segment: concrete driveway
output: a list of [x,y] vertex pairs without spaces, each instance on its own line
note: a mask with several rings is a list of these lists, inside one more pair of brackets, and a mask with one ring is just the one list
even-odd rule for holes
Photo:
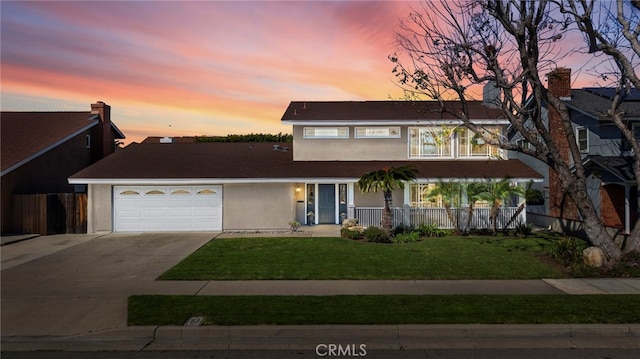
[[58,336],[84,334],[107,329],[127,327],[127,297],[134,294],[175,293],[191,292],[195,294],[202,286],[201,282],[172,282],[171,287],[154,279],[213,238],[218,233],[133,233],[135,234],[69,235],[42,237],[2,247],[1,296],[1,331],[3,337],[16,336]]

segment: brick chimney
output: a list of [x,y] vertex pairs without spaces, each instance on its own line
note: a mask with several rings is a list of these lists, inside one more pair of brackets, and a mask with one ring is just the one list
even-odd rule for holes
[[110,112],[111,108],[110,106],[101,101],[97,101],[97,103],[91,104],[91,114],[99,114],[100,127],[98,132],[99,139],[97,139],[102,149],[102,153],[101,157],[105,157],[114,152],[114,138],[112,133],[111,124]]
[[[549,208],[551,216],[561,218],[578,219],[577,211],[575,206],[569,198],[562,190],[558,176],[554,170],[549,168]],[[569,162],[570,156],[569,146],[562,119],[558,111],[548,104],[548,127],[551,135],[561,156],[565,161]],[[547,74],[549,93],[563,101],[567,101],[571,99],[571,69],[567,68],[559,68]]]

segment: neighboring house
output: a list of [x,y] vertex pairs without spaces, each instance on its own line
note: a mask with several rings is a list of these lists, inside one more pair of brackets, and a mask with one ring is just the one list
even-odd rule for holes
[[114,152],[114,139],[125,139],[122,133],[110,120],[110,107],[102,102],[91,104],[91,111],[81,112],[2,112],[0,116],[1,145],[2,233],[21,233],[28,229],[20,227],[22,213],[14,207],[14,195],[85,192],[85,186],[68,184],[68,177]]
[[[638,218],[638,199],[637,181],[633,169],[635,159],[628,142],[612,121],[603,116],[611,106],[615,88],[593,88],[571,89],[571,69],[560,68],[549,74],[549,91],[556,96],[560,97],[568,107],[574,133],[586,172],[588,192],[604,224],[620,234],[628,234]],[[544,176],[544,181],[534,185],[545,194],[545,205],[528,206],[528,220],[536,224],[560,230],[580,229],[579,216],[575,208],[563,194],[556,174],[545,165],[527,156],[511,154],[511,158],[519,158]],[[640,139],[640,91],[634,89],[625,99],[620,108],[625,114],[625,118],[636,139]],[[544,111],[547,124],[559,143],[565,143],[559,147],[566,159],[570,159],[566,137],[562,137],[561,123],[556,113]]]
[[[361,193],[355,184],[362,174],[389,166],[415,165],[419,171],[419,181],[394,192],[394,205],[400,209],[428,210],[437,205],[426,194],[439,181],[479,181],[498,180],[508,177],[515,183],[524,183],[543,178],[539,174],[518,160],[511,160],[499,149],[485,144],[461,126],[461,122],[441,112],[438,102],[366,101],[362,102],[292,102],[283,114],[282,123],[293,125],[293,143],[198,143],[185,137],[176,142],[169,138],[150,138],[139,144],[134,143],[90,167],[71,176],[70,183],[89,186],[88,231],[189,231],[275,229],[288,228],[288,222],[295,220],[308,224],[338,224],[346,217],[355,217],[371,225],[378,225],[383,202],[382,193]],[[507,123],[499,110],[483,105],[482,101],[472,101],[470,105],[475,122],[502,134]],[[455,101],[446,106],[460,106]]]

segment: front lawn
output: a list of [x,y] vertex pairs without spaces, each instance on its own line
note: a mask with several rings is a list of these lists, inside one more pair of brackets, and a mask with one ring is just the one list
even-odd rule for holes
[[640,295],[453,295],[429,296],[406,295],[356,296],[176,296],[143,295],[129,297],[128,325],[183,325],[191,315],[205,316],[205,325],[258,325],[265,324],[288,325],[355,324],[557,324],[589,324],[594,323],[611,324],[640,323]]
[[544,248],[551,244],[552,240],[538,237],[522,238],[496,236],[470,237],[452,237],[430,238],[421,242],[402,244],[382,244],[356,241],[340,238],[294,237],[272,238],[233,238],[213,240],[161,276],[161,280],[283,280],[287,279],[304,280],[356,279],[367,280],[381,279],[394,280],[443,279],[528,279],[565,277],[562,270],[545,259]]

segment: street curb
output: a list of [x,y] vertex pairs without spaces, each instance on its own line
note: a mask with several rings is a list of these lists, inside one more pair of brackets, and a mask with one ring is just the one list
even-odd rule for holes
[[475,325],[329,325],[307,326],[226,326],[186,327],[172,326],[119,328],[85,335],[60,337],[2,337],[2,351],[60,350],[83,351],[115,350],[143,350],[147,351],[164,350],[313,350],[317,345],[328,343],[347,345],[365,345],[369,349],[387,350],[453,348],[622,348],[640,349],[640,324],[605,325],[601,324],[488,325],[479,324]]

